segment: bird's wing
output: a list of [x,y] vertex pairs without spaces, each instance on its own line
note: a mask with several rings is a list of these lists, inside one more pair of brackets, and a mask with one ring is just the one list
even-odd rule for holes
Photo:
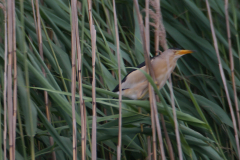
[[[122,82],[122,90],[125,90],[129,88],[129,86],[133,85],[132,84],[131,82],[128,84],[126,84],[128,80],[126,79],[135,79],[135,84],[136,82],[137,81],[142,81],[140,77],[136,77],[137,74],[138,76],[140,72],[140,76],[142,77],[143,73],[141,73],[141,71],[136,70],[138,69],[133,69],[122,79],[121,84]],[[145,67],[145,61],[143,62],[136,67],[137,68],[144,69]],[[113,90],[112,92],[118,92],[119,90],[119,83]],[[150,58],[151,60],[155,58],[156,57],[158,56],[155,56]],[[134,75],[133,73],[134,71]]]

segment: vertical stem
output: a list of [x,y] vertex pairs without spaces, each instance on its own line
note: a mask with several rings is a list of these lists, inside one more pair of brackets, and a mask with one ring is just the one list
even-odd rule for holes
[[16,133],[16,125],[17,109],[17,64],[16,47],[16,30],[15,13],[15,2],[13,1],[12,7],[13,23],[13,55],[14,75],[13,79],[14,83],[13,90],[13,114],[12,112],[13,120],[13,125],[12,123],[13,130],[13,134],[12,132],[13,136],[12,138],[13,140],[13,159],[15,160],[15,149],[16,143],[15,145]]
[[75,108],[75,102],[76,84],[76,63],[75,65],[76,59],[75,60],[76,56],[76,23],[78,23],[77,14],[77,1],[75,0],[71,0],[71,41],[72,47],[71,45],[72,59],[72,78],[71,76],[72,82],[71,88],[72,96],[72,125],[73,143],[72,145],[73,149],[73,160],[77,160],[77,144],[76,129],[76,125]]
[[[41,19],[39,9],[39,4],[38,0],[35,1],[36,9],[36,22],[37,28],[36,26],[38,41],[39,52],[42,59],[43,61],[44,59],[43,53],[42,40],[41,25],[41,21],[40,21]],[[47,91],[44,91],[44,98],[46,111],[46,115],[49,122],[51,123],[50,112],[49,108],[48,95]],[[50,145],[53,146],[54,144],[53,138],[51,137],[49,137]],[[56,160],[56,156],[54,150],[52,153],[52,159],[55,160]],[[41,67],[44,77],[46,77],[46,73],[44,68],[42,67],[44,66]]]
[[34,24],[36,29],[37,29],[37,20],[34,6],[34,2],[35,1],[31,0],[32,3],[31,3],[33,11]]
[[149,85],[149,96],[151,109],[151,122],[152,126],[151,124],[152,132],[152,141],[153,145],[152,143],[153,147],[152,146],[153,150],[152,148],[153,155],[153,159],[156,160],[157,160],[157,148],[156,144],[157,146],[156,133],[156,128],[155,128],[156,126],[154,118],[154,111],[152,106],[153,104],[151,103],[153,100],[152,98],[153,96],[151,92],[152,92],[150,84]]
[[[163,141],[161,131],[161,127],[159,122],[158,113],[156,105],[156,99],[154,93],[154,91],[152,87],[149,82],[149,94],[151,109],[152,110],[154,110],[150,112],[155,114],[151,115],[152,117],[153,115],[153,119],[152,124],[154,120],[156,125],[159,142],[159,146],[161,154],[162,159],[165,160],[165,154],[163,146]],[[144,51],[145,54],[144,55],[146,67],[147,72],[151,74],[149,75],[154,78],[153,79],[155,82],[155,76],[153,71],[152,66],[150,62],[149,53],[147,50],[146,45],[146,39],[145,35],[144,28],[141,15],[139,9],[138,3],[137,0],[134,0],[134,4],[137,12],[139,25],[140,25],[140,28]],[[155,133],[155,126],[152,126],[153,132],[153,137]],[[153,145],[153,150],[157,151],[156,150],[156,145]],[[154,159],[157,159],[156,154],[154,154]],[[154,142],[154,136],[153,138],[153,144]]]
[[154,38],[155,46],[154,44],[155,48],[155,53],[157,56],[159,49],[159,22],[160,24],[159,20],[160,22],[159,18],[161,17],[158,17],[160,10],[159,11],[160,7],[160,3],[159,0],[155,0],[156,4],[156,8],[157,8],[156,12],[157,18],[155,20],[155,24],[156,22],[155,26],[156,24]]
[[92,159],[95,160],[97,159],[97,155],[96,138],[96,97],[95,88],[96,84],[95,79],[95,59],[96,39],[96,31],[93,24],[92,17],[92,1],[90,0],[88,0],[88,5],[89,19],[90,31],[91,35],[92,49],[92,68],[93,72],[92,89],[92,104],[93,108],[92,111],[93,115],[92,120]]
[[[146,48],[149,53],[150,53],[150,47],[149,42],[150,44],[149,39],[150,39],[149,36],[150,38],[149,27],[149,0],[145,0],[145,9],[146,7],[145,11],[146,9],[145,24],[145,28],[146,44]],[[148,158],[146,159],[151,160],[151,136],[147,136],[147,140],[148,152]]]
[[91,34],[92,52],[92,75],[93,73],[92,82],[92,160],[96,160],[97,158],[97,140],[96,133],[97,135],[96,122],[97,124],[96,119],[96,87],[95,69],[96,50],[96,31],[94,27],[94,25],[92,25]]
[[179,133],[178,124],[176,112],[174,100],[174,97],[172,85],[172,80],[170,75],[169,80],[170,88],[169,86],[171,97],[171,102],[173,114],[174,121],[175,131],[176,138],[177,142],[177,146],[178,150],[179,160],[183,160],[182,150],[181,146],[181,142]]
[[83,103],[83,107],[84,105],[83,110],[83,116],[84,122],[83,120],[83,125],[84,131],[83,129],[84,135],[83,133],[84,137],[84,140],[83,138],[82,142],[84,146],[83,150],[84,148],[84,154],[83,155],[86,159],[86,136],[87,132],[86,134],[87,123],[86,118],[87,120],[86,109],[85,103]]
[[238,101],[236,88],[235,79],[234,68],[234,64],[232,52],[231,37],[229,21],[228,8],[228,0],[225,0],[225,13],[226,23],[227,33],[229,48],[229,52],[230,66],[231,70],[232,82],[234,94],[234,99],[235,107],[237,118],[238,125],[238,129],[240,129],[240,118],[239,114]]
[[4,2],[4,30],[5,28],[4,35],[5,38],[4,43],[5,47],[4,48],[5,51],[4,56],[4,93],[3,94],[4,98],[3,96],[4,110],[4,129],[3,140],[4,142],[3,141],[4,147],[4,160],[7,160],[7,148],[6,150],[7,146],[7,84],[8,86],[7,81],[7,58],[8,54],[7,49],[8,43],[7,34],[8,30],[7,25],[7,21],[6,4],[6,0]]
[[117,52],[118,64],[118,71],[119,87],[119,120],[118,124],[119,122],[118,137],[117,154],[117,160],[121,160],[121,154],[122,138],[122,130],[121,132],[122,126],[122,94],[121,77],[121,70],[120,65],[121,67],[120,58],[120,53],[119,36],[117,22],[116,8],[115,1],[116,0],[113,0],[113,4],[114,20],[115,31],[116,43]]
[[[156,55],[159,51],[159,42],[160,44],[165,51],[167,49],[166,32],[163,23],[161,11],[160,2],[161,1],[155,0],[155,3],[153,4],[157,4],[154,6],[156,10],[156,16],[157,18],[155,20],[156,25],[155,30],[155,49]],[[174,153],[172,147],[172,146],[167,130],[165,123],[164,115],[160,114],[162,124],[168,149],[170,158],[172,160],[174,160]],[[157,103],[158,102],[160,102],[159,97],[156,96]]]
[[[30,103],[30,99],[29,84],[28,66],[27,59],[27,53],[25,45],[25,38],[24,15],[24,2],[25,1],[21,0],[20,6],[21,10],[21,27],[22,37],[21,37],[23,41],[21,48],[22,53],[23,51],[24,57],[24,63],[25,81],[25,85],[28,87],[25,87],[27,96],[27,106],[26,106],[28,110],[29,118],[29,119],[33,119],[32,114]],[[33,124],[31,120],[30,125],[30,130],[29,137],[30,135],[31,155],[31,159],[34,160],[35,158],[34,140],[33,135],[34,137],[33,128]],[[33,5],[33,9],[34,11],[34,7]]]
[[[95,92],[95,49],[94,47],[97,47],[95,46],[93,47],[92,50],[92,55],[94,55],[92,58],[92,64],[94,61],[93,72],[94,76],[93,78],[92,85],[94,85],[94,87],[92,89],[92,95],[94,91],[94,94],[95,98],[93,97],[93,99],[92,104],[93,102],[93,107],[94,107],[92,111],[93,112],[95,112],[95,114],[93,114],[93,122],[91,123],[95,123],[95,124],[91,124],[95,127],[95,129],[92,130],[92,135],[93,133],[92,138],[93,138],[92,147],[92,153],[93,159],[96,159],[97,156],[96,155],[97,151],[96,150],[96,126],[93,125],[96,125],[96,101],[97,100],[93,100],[95,99],[96,99]],[[93,41],[94,42],[96,38],[92,37],[95,32],[95,36],[96,34],[95,27],[94,29],[92,18],[92,1],[90,0],[88,0],[88,8],[89,18],[89,22],[91,37],[91,41],[93,45]],[[84,108],[85,109],[84,112],[85,118],[86,116],[86,109]],[[85,125],[86,127],[86,123],[85,121]],[[86,141],[85,139],[84,144]],[[94,117],[95,115],[95,119]],[[93,53],[94,51],[94,54]],[[85,151],[86,153],[86,150]]]
[[[175,131],[176,138],[177,142],[177,146],[178,150],[179,160],[181,160],[183,159],[182,152],[181,143],[179,133],[177,118],[176,113],[175,105],[174,100],[174,96],[173,92],[171,76],[169,78],[170,87],[171,99],[171,103],[173,110],[174,121]],[[156,35],[161,37],[160,43],[164,50],[168,49],[167,48],[166,36],[166,32],[163,23],[161,11],[160,2],[156,0],[157,8],[157,14],[159,18],[157,21],[158,22],[157,26],[161,31]],[[165,135],[168,146],[170,159],[173,160],[174,160],[174,155],[171,143],[168,135],[167,132],[165,125],[164,117],[165,116],[161,115],[161,119],[164,121],[162,121]],[[159,45],[159,42],[156,42],[155,45]],[[157,49],[156,51],[158,51]]]
[[[85,160],[86,142],[86,119],[84,115],[85,111],[85,107],[83,98],[82,81],[82,73],[81,75],[82,67],[82,59],[81,50],[82,52],[80,45],[79,35],[78,24],[75,25],[77,25],[76,29],[77,49],[78,67],[77,75],[78,79],[78,88],[80,101],[80,105],[81,123],[81,136],[82,154],[82,159]],[[84,11],[84,6],[83,9]],[[84,35],[83,33],[82,35]]]
[[80,44],[79,35],[79,31],[77,26],[77,49],[78,65],[78,87],[80,99],[80,106],[81,122],[81,137],[82,153],[82,159],[85,160],[85,155],[86,145],[85,141],[86,143],[86,120],[84,115],[85,107],[83,98],[82,81],[82,74],[81,76],[82,68],[82,58]]
[[162,37],[160,39],[160,45],[164,48],[162,49],[167,50],[168,46],[167,47],[166,35],[165,26],[164,28],[163,21],[161,11],[160,0],[159,1],[159,3],[157,0],[158,6],[159,4],[158,10],[159,8],[159,15],[158,13],[159,17],[159,31],[160,29],[159,33],[160,35],[158,36]]
[[92,1],[90,0],[88,0],[88,6],[89,20],[90,32],[91,34],[91,29],[93,28],[91,28],[93,24],[92,17]]
[[9,159],[12,160],[13,160],[14,157],[13,156],[14,152],[13,147],[13,119],[12,115],[13,111],[13,107],[12,100],[13,102],[12,95],[12,72],[13,48],[13,15],[13,8],[12,6],[14,2],[14,0],[8,0],[7,10],[8,20],[8,65],[7,70],[8,68],[7,75],[7,81],[9,82],[7,88],[8,113],[8,119],[9,137]]
[[148,136],[147,139],[147,144],[148,150],[147,148],[148,152],[148,155],[147,160],[151,160],[151,136]]
[[229,94],[226,82],[225,75],[223,71],[222,65],[221,62],[220,54],[219,54],[217,41],[214,28],[212,19],[211,10],[209,5],[208,0],[206,0],[206,4],[209,18],[210,22],[211,29],[214,45],[218,61],[219,65],[219,68],[223,83],[227,99],[230,110],[231,115],[233,123],[234,130],[235,134],[235,138],[237,147],[237,151],[239,158],[237,159],[240,159],[239,141],[238,136],[238,132],[236,124],[236,121],[232,105]]
[[146,9],[145,13],[146,11],[145,22],[145,30],[146,44],[146,48],[149,53],[150,53],[150,41],[149,43],[150,37],[149,22],[149,0],[145,0],[145,11]]
[[[170,160],[174,160],[174,154],[171,142],[167,131],[165,122],[164,115],[162,114],[160,114],[160,118],[161,118],[162,125],[164,132],[165,137],[167,144],[169,154],[170,158]],[[159,101],[160,103],[159,97],[156,97],[158,103]]]

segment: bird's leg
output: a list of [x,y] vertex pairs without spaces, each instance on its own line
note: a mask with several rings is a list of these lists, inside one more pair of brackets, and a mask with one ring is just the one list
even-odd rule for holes
[[153,82],[156,84],[157,88],[158,90],[160,86],[160,84],[158,82],[158,81]]

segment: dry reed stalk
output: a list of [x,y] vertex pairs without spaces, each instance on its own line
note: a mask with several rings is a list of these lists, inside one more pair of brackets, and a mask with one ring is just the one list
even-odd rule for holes
[[[165,137],[167,144],[169,154],[170,160],[174,160],[175,158],[174,159],[174,154],[171,142],[167,131],[165,122],[164,117],[164,115],[162,114],[160,114],[160,118],[161,118],[162,125],[164,132]],[[160,103],[159,97],[156,97],[158,103],[159,101]]]
[[166,33],[165,28],[163,24],[163,21],[161,11],[160,0],[159,0],[158,4],[159,2],[159,22],[160,34],[159,32],[160,40],[160,44],[163,48],[165,50],[169,49],[168,48],[166,38]]
[[36,11],[35,13],[34,1],[32,0],[31,1],[31,3],[33,12],[34,24],[36,29],[37,29],[37,25],[36,14],[35,15]]
[[116,41],[117,54],[118,62],[118,71],[119,87],[119,116],[118,137],[117,154],[117,160],[121,160],[121,155],[122,139],[122,94],[121,77],[121,71],[120,64],[121,66],[120,59],[120,51],[119,36],[117,22],[117,16],[116,11],[115,0],[111,1],[113,2],[113,6],[114,20],[115,33]]
[[233,123],[234,130],[236,143],[237,147],[237,150],[239,157],[238,159],[240,159],[240,155],[239,142],[238,132],[236,124],[236,121],[233,108],[232,105],[228,90],[227,86],[224,72],[222,67],[220,55],[219,53],[217,41],[213,24],[212,18],[211,11],[208,0],[206,0],[206,4],[209,18],[210,24],[214,46],[216,53],[219,65],[219,68],[220,72],[224,87],[228,103],[231,115],[231,116]]
[[97,126],[96,117],[97,119],[96,114],[96,83],[95,72],[95,68],[96,50],[96,31],[94,25],[92,25],[91,34],[92,53],[92,75],[93,73],[92,82],[92,160],[96,160],[97,158],[97,133],[96,124]]
[[[38,0],[35,1],[36,9],[36,16],[34,16],[38,19],[35,20],[37,24],[36,25],[38,26],[36,26],[38,41],[39,52],[42,60],[44,60],[43,52],[42,41],[41,24],[40,19],[41,21],[41,18],[39,8],[39,4]],[[47,91],[44,91],[44,98],[46,111],[46,115],[49,122],[51,123],[50,111],[49,107],[48,103],[49,105],[48,95]],[[54,141],[52,137],[50,135],[49,139],[51,147],[52,146],[54,145]],[[56,160],[56,155],[54,151],[52,153],[52,158],[50,159]],[[44,68],[42,67],[44,66],[41,67],[44,77],[46,77],[46,73]]]
[[[163,160],[167,159],[165,157],[164,147],[163,144],[163,140],[162,136],[160,123],[159,120],[157,107],[156,102],[156,96],[154,94],[154,90],[152,86],[151,86],[153,99],[152,102],[154,107],[153,108],[154,116],[156,123],[158,138],[159,142],[159,146],[162,160]],[[149,87],[151,84],[149,82]]]
[[145,14],[146,12],[145,21],[145,31],[146,45],[146,49],[150,54],[150,44],[149,46],[150,42],[149,41],[150,37],[149,22],[149,0],[145,0]]
[[14,72],[13,83],[14,81],[13,92],[13,142],[14,140],[13,145],[13,159],[15,160],[15,151],[16,143],[15,145],[16,133],[16,125],[17,109],[17,64],[16,47],[16,30],[15,13],[15,1],[12,5],[13,23],[13,54]]
[[77,28],[77,49],[78,65],[78,86],[80,102],[81,125],[81,137],[82,153],[82,159],[85,159],[86,155],[86,116],[84,116],[85,114],[85,107],[83,98],[82,81],[82,77],[81,73],[82,69],[81,67],[82,61],[81,50],[80,46],[79,33],[78,26]]
[[[82,121],[82,127],[81,125],[82,131],[82,159],[86,160],[84,159],[86,159],[86,109],[84,103],[83,104],[84,108],[83,106],[81,113]],[[92,25],[93,27],[92,23],[93,25],[92,16],[92,10],[91,12],[92,5],[92,1],[90,0],[88,0],[88,7],[89,19],[90,33],[92,33]],[[82,116],[83,114],[83,118]]]
[[[151,115],[155,120],[159,142],[159,146],[161,154],[162,159],[165,160],[165,155],[163,145],[163,141],[161,131],[161,129],[158,116],[158,111],[157,111],[155,95],[152,87],[150,83],[149,84],[149,95],[151,107],[151,112],[152,114],[154,111],[154,115]],[[150,62],[149,53],[147,50],[146,45],[146,39],[145,35],[144,28],[141,15],[139,9],[138,3],[137,0],[134,0],[134,4],[137,12],[139,25],[140,25],[140,31],[143,43],[144,53],[145,53],[144,55],[146,67],[147,72],[151,74],[150,75],[153,79],[155,82],[155,76],[153,71],[152,66]],[[156,152],[156,146],[157,145],[153,145],[153,151],[154,149]],[[153,135],[154,135],[155,125],[154,127],[152,126],[153,131]],[[155,160],[157,158],[155,154],[154,156]],[[155,143],[153,138],[153,143],[157,144]],[[155,149],[154,147],[155,146]]]
[[[82,12],[81,7],[82,9],[82,3],[78,1],[77,2],[77,10],[78,8],[80,12]],[[78,17],[80,15],[78,12]]]
[[[82,160],[84,156],[85,158],[85,151],[86,145],[85,141],[86,137],[86,127],[85,123],[86,119],[83,117],[85,117],[84,114],[84,106],[85,108],[83,97],[82,85],[82,81],[81,70],[82,72],[81,65],[82,63],[81,52],[79,40],[79,37],[76,38],[78,39],[77,42],[78,42],[77,45],[78,64],[78,86],[80,101],[81,123],[81,127],[82,133],[81,137],[82,141],[81,140],[82,148]],[[79,35],[78,33],[77,35]]]
[[91,28],[93,24],[92,17],[92,0],[88,0],[88,6],[89,20],[90,32],[91,34]]
[[[151,2],[151,6],[154,8],[155,12],[151,12],[151,16],[154,20],[155,24],[154,23],[155,31],[155,49],[156,55],[159,51],[159,43],[165,51],[167,48],[166,36],[166,32],[163,23],[162,16],[161,12],[160,1],[156,0],[152,1],[149,2]],[[170,158],[172,160],[174,160],[174,153],[173,151],[171,142],[166,128],[164,116],[161,113],[160,115],[162,124],[168,149]],[[156,96],[157,103],[158,102],[160,102],[159,97]]]
[[7,160],[7,84],[8,86],[7,81],[7,59],[8,55],[7,48],[8,44],[7,41],[8,43],[7,34],[8,30],[7,29],[7,20],[6,5],[6,1],[4,1],[3,12],[4,10],[4,38],[5,36],[4,44],[5,48],[4,46],[4,53],[5,51],[4,56],[4,92],[3,94],[4,98],[3,96],[4,110],[4,129],[3,138],[4,140],[3,139],[4,148],[3,146],[4,154],[4,160]]
[[[166,36],[165,27],[164,27],[161,13],[160,0],[159,1],[157,0],[151,0],[150,3],[153,8],[155,11],[155,12],[151,10],[150,9],[150,14],[151,18],[153,18],[155,23],[150,23],[151,25],[155,27],[155,49],[158,49],[159,47],[159,43],[162,47],[164,51],[165,50],[168,48],[167,45]],[[159,50],[156,50],[156,52],[159,52]]]
[[[92,103],[93,107],[95,107],[92,111],[93,113],[93,118],[92,127],[95,127],[95,128],[92,128],[92,159],[96,159],[96,155],[97,153],[96,148],[96,104],[95,87],[95,50],[96,44],[94,42],[95,40],[96,42],[96,33],[95,29],[93,25],[92,14],[92,1],[90,0],[88,0],[88,5],[89,21],[90,31],[91,35],[91,39],[92,45],[94,44],[92,47],[92,64],[93,74],[92,89],[92,93],[94,97],[93,96]],[[95,32],[95,36],[94,34]],[[94,66],[93,64],[94,62]]]
[[160,4],[159,0],[155,0],[155,2],[156,8],[155,6],[156,10],[156,18],[154,19],[155,21],[155,33],[154,35],[155,43],[154,47],[155,45],[155,53],[157,56],[159,49],[159,32],[160,34],[159,30],[160,20],[159,18],[161,17],[158,17],[160,13]]
[[83,107],[84,105],[83,110],[83,117],[84,121],[83,122],[84,130],[81,132],[85,133],[82,135],[84,135],[84,139],[82,139],[83,143],[82,141],[83,145],[83,149],[84,153],[82,153],[82,157],[86,157],[86,139],[87,141],[86,136],[87,132],[86,134],[87,122],[86,123],[87,116],[85,103],[83,103]]
[[155,116],[154,113],[153,105],[155,105],[151,102],[154,100],[153,97],[153,93],[152,93],[153,91],[151,85],[150,87],[150,83],[148,87],[149,89],[149,95],[151,110],[151,122],[152,126],[151,124],[152,130],[152,141],[153,145],[152,143],[153,147],[152,146],[153,150],[152,148],[153,155],[153,159],[156,160],[157,160],[157,145],[156,130],[156,125],[154,117]]
[[76,34],[76,27],[78,22],[77,15],[77,1],[75,0],[71,0],[71,41],[72,63],[72,78],[71,76],[72,82],[71,88],[72,96],[72,122],[73,146],[73,160],[77,160],[77,144],[76,129],[77,131],[76,124],[75,107],[75,102],[76,84],[76,63],[75,65],[76,59],[76,39],[77,41]]
[[[146,48],[149,53],[150,53],[150,47],[149,43],[150,45],[149,38],[150,40],[149,36],[150,38],[149,22],[149,0],[145,0],[145,8],[146,12],[145,21],[145,30],[146,44]],[[148,158],[146,159],[151,160],[151,136],[147,136],[147,140],[148,152]]]
[[232,52],[231,36],[230,29],[229,21],[228,8],[228,0],[225,0],[225,13],[226,23],[227,33],[229,48],[229,54],[230,64],[231,72],[232,82],[234,94],[234,98],[235,108],[237,117],[238,127],[238,131],[240,128],[240,118],[239,114],[238,101],[236,88],[235,79],[234,68],[234,64]]
[[13,160],[14,156],[13,143],[14,143],[13,136],[13,104],[12,93],[12,74],[13,56],[14,49],[13,46],[14,45],[13,42],[13,21],[13,8],[12,6],[14,2],[14,0],[8,0],[7,11],[8,18],[7,16],[8,22],[7,21],[8,27],[8,62],[7,81],[9,82],[7,86],[7,90],[8,112],[8,119],[9,137],[9,159],[12,160]]
[[81,73],[82,69],[82,58],[80,44],[79,35],[78,24],[76,24],[76,29],[77,51],[77,61],[78,65],[77,68],[78,86],[79,96],[80,102],[81,126],[81,136],[82,154],[82,159],[84,160],[86,156],[86,124],[85,107],[83,98],[82,81],[82,77]]
[[[155,160],[157,159],[157,155],[156,140],[156,135],[155,124],[153,108],[151,101],[150,100],[151,112],[151,122],[152,126],[151,124],[152,132],[152,141],[153,145],[152,149],[153,147],[152,153],[153,151],[153,159]],[[143,24],[142,19],[142,17],[139,10],[138,2],[139,1],[135,0],[134,1],[135,8],[138,16],[138,22],[140,26],[140,30],[142,38],[143,43],[146,39],[146,37],[144,37],[143,25],[140,24]],[[149,54],[148,53],[147,47],[148,46],[143,44],[143,46],[144,50],[144,56],[145,60],[146,68],[147,73],[149,73],[150,69],[149,68],[150,66],[149,65],[150,63],[149,56],[145,54]],[[150,92],[152,91],[150,88],[149,93],[149,98],[150,96]],[[146,50],[147,50],[146,53],[145,50]]]
[[152,159],[151,156],[152,158],[151,154],[152,156],[151,149],[151,136],[148,136],[147,139],[147,145],[148,149],[147,147],[148,155],[146,159],[148,160],[151,160]]
[[173,115],[174,121],[175,133],[177,142],[177,146],[178,150],[179,160],[183,160],[182,150],[181,146],[181,142],[179,132],[177,117],[176,112],[175,104],[174,99],[174,95],[173,91],[172,82],[171,75],[169,78],[169,82],[170,86],[169,86],[171,97],[171,102]]

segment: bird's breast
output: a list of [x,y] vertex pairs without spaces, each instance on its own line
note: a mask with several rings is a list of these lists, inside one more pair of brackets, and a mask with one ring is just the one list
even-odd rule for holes
[[176,62],[174,61],[159,60],[158,62],[156,61],[158,63],[153,63],[155,70],[154,69],[156,79],[158,84],[157,84],[159,89],[161,89],[163,87],[167,80],[170,76],[176,65]]

